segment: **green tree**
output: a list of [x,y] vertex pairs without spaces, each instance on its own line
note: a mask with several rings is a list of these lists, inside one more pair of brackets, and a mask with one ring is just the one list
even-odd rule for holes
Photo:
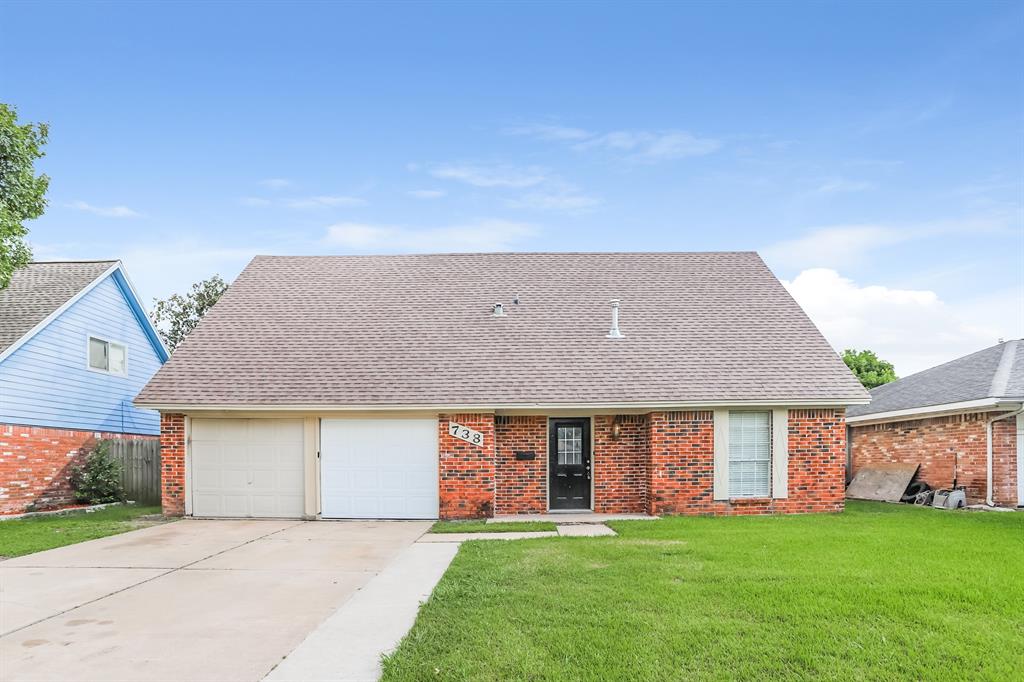
[[152,318],[164,342],[172,352],[198,324],[207,311],[212,307],[226,290],[228,286],[218,274],[207,279],[193,284],[190,292],[184,295],[175,294],[164,300],[156,300]]
[[29,263],[32,254],[25,238],[28,232],[23,222],[41,216],[46,206],[45,195],[50,179],[45,174],[35,175],[34,162],[46,154],[42,149],[48,139],[48,125],[44,123],[18,125],[15,107],[0,103],[0,289],[7,286],[15,269]]
[[894,381],[898,378],[892,364],[879,358],[873,351],[867,350],[846,349],[843,353],[843,359],[845,363],[860,381],[865,388],[870,389]]

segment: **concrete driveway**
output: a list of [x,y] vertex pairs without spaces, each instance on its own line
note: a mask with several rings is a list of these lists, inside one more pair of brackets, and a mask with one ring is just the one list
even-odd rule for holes
[[429,528],[430,522],[314,522],[235,520],[215,521],[185,520],[0,562],[0,680],[260,680],[323,621]]

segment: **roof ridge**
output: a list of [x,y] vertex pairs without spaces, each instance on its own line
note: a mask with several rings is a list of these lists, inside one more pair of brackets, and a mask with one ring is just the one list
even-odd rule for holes
[[1015,339],[1004,342],[1001,359],[993,376],[989,393],[991,397],[1002,397],[1006,392],[1015,361],[1016,353],[1019,340]]
[[27,264],[32,265],[55,264],[81,264],[104,263],[115,263],[120,261],[115,258],[113,259],[76,260],[62,260],[40,261],[31,261]]
[[574,255],[597,256],[667,256],[690,255],[761,255],[755,250],[705,250],[703,251],[508,251],[442,252],[380,253],[358,254],[255,254],[252,258],[393,258],[426,257],[481,256],[532,256],[543,255],[557,256]]

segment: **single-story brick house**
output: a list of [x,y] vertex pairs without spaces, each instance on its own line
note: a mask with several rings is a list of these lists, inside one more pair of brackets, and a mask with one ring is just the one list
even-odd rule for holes
[[844,507],[845,409],[870,397],[756,253],[524,253],[447,255],[256,257],[136,399],[137,405],[162,412],[163,502],[166,513],[205,516],[337,518],[467,518],[564,510],[669,514],[747,514],[836,511]]
[[131,401],[169,356],[119,261],[115,261],[37,262],[15,270],[8,286],[0,290],[0,513],[14,513],[57,506],[74,501],[69,479],[72,467],[80,462],[99,439],[158,439],[159,415],[154,411],[136,408]]
[[917,478],[936,488],[951,488],[955,472],[958,485],[965,485],[968,503],[1007,506],[1024,506],[1024,419],[1019,416],[1024,405],[1024,341],[1010,340],[874,389],[871,404],[851,407],[848,412],[851,469],[855,472],[862,466],[888,462],[920,464]]

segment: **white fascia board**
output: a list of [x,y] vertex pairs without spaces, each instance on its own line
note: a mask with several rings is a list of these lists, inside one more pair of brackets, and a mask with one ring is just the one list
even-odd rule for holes
[[986,398],[975,400],[904,409],[850,417],[845,420],[850,425],[862,425],[892,421],[903,421],[987,410],[1011,410],[1022,403],[996,398]]
[[868,399],[851,399],[834,400],[772,400],[675,402],[593,403],[452,404],[392,405],[372,405],[290,404],[273,405],[235,404],[178,404],[153,401],[134,401],[136,407],[169,412],[236,411],[325,412],[368,411],[430,411],[450,413],[461,412],[476,412],[485,413],[524,410],[540,411],[549,410],[654,410],[673,411],[730,407],[762,407],[820,408],[845,407],[851,405],[868,404]]
[[121,263],[118,261],[91,282],[32,328],[0,354],[0,363],[15,352],[23,345],[58,317],[91,291],[109,276],[121,267]]
[[119,270],[132,295],[143,312],[144,323],[148,326],[151,331],[153,336],[169,359],[170,353],[159,332],[149,316],[149,312],[144,304],[127,272],[122,263],[119,260],[115,269]]

